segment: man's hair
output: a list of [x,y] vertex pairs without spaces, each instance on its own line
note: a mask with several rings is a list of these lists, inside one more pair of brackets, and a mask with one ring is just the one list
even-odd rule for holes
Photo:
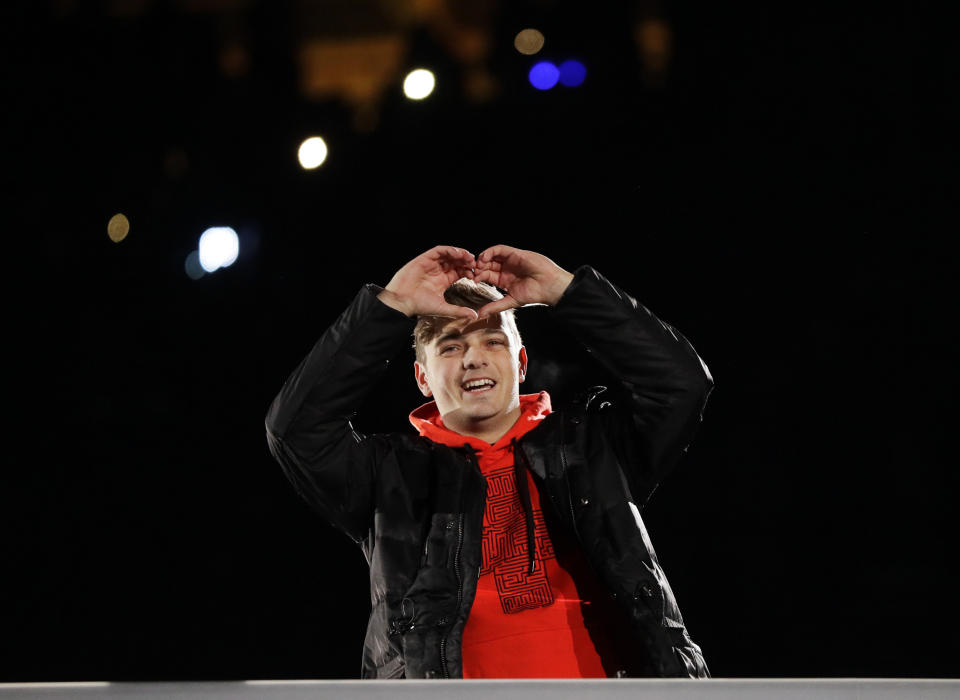
[[[492,285],[467,279],[460,279],[448,287],[444,293],[444,298],[447,303],[477,310],[489,303],[503,298],[502,294]],[[424,365],[426,357],[426,347],[441,334],[444,327],[454,319],[450,317],[424,315],[419,317],[413,333],[414,337],[414,347],[417,361]],[[517,350],[522,344],[513,309],[499,312],[505,332],[516,341]]]

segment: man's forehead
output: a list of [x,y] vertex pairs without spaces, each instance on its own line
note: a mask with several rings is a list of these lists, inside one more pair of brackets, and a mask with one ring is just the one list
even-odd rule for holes
[[456,319],[451,321],[445,325],[437,336],[438,339],[445,337],[466,335],[475,332],[496,332],[494,331],[506,332],[501,314],[495,313],[484,319]]

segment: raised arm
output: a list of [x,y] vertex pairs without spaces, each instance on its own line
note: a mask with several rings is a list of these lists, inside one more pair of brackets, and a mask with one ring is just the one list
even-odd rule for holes
[[396,273],[385,289],[372,284],[365,285],[350,305],[327,330],[288,379],[268,410],[265,423],[269,448],[302,498],[356,542],[366,537],[372,515],[372,488],[377,463],[387,445],[355,431],[350,421],[387,368],[390,359],[408,344],[418,314],[429,313],[476,317],[473,310],[446,304],[442,295],[447,286],[460,277],[472,275],[473,255],[452,246],[438,246],[410,261]]
[[550,304],[552,318],[579,339],[595,359],[619,379],[627,404],[626,411],[610,411],[601,417],[620,455],[635,502],[642,507],[668,470],[673,467],[693,438],[714,383],[708,369],[685,337],[591,267],[583,265],[572,275],[541,255],[504,246],[496,246],[478,255],[477,281],[490,281],[510,295],[496,304],[517,306],[530,303]]

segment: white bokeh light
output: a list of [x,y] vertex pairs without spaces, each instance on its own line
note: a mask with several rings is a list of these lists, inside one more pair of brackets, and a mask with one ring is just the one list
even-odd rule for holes
[[301,166],[305,169],[314,169],[320,166],[326,159],[328,151],[325,141],[318,136],[308,138],[301,143],[298,152],[298,158]]
[[200,265],[208,274],[222,267],[227,267],[237,260],[239,249],[239,243],[237,233],[230,227],[211,227],[204,231],[199,240],[198,248]]
[[406,77],[403,84],[404,93],[409,99],[418,100],[422,99],[428,96],[432,93],[435,86],[435,78],[433,73],[426,69],[417,69],[410,72]]

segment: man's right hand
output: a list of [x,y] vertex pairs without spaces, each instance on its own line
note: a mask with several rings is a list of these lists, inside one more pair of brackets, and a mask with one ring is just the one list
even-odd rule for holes
[[399,269],[378,297],[383,303],[409,316],[429,315],[473,319],[477,318],[477,312],[466,307],[451,305],[444,300],[444,291],[458,279],[465,277],[473,279],[476,262],[474,255],[463,249],[450,246],[436,246],[415,258]]

